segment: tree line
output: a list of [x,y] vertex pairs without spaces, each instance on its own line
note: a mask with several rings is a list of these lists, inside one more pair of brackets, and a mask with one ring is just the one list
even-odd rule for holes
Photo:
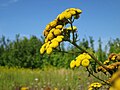
[[[61,43],[60,47],[58,47],[59,49],[54,50],[54,54],[48,55],[40,55],[39,50],[43,43],[44,43],[44,39],[42,36],[39,38],[35,36],[34,35],[29,38],[25,37],[23,37],[21,38],[19,34],[17,34],[14,41],[13,39],[12,42],[10,39],[5,37],[6,36],[1,36],[0,39],[0,66],[16,67],[31,68],[42,68],[46,66],[50,66],[61,67],[69,68],[69,64],[72,59],[73,59],[78,55],[83,52],[78,50],[78,49],[73,46],[69,46],[69,44],[63,43]],[[102,47],[102,42],[101,38],[99,38],[98,43],[98,47],[96,50],[95,47],[94,40],[92,36],[91,35],[88,39],[84,38],[79,41],[78,42],[79,46],[83,47],[84,48],[90,52],[95,54],[96,57],[102,62],[107,59],[108,55],[111,53],[120,53],[120,39],[118,38],[114,39],[110,39],[104,47],[104,50]]]

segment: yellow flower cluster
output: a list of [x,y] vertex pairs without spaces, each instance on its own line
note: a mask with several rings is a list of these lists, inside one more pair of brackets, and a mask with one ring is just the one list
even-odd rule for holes
[[79,14],[83,13],[82,12],[82,10],[75,8],[70,8],[68,9],[67,9],[57,16],[57,19],[61,21],[66,21],[64,20],[72,18],[73,15],[74,17],[74,18],[78,19],[79,18]]
[[106,65],[107,71],[106,69],[101,66],[100,65],[97,69],[98,73],[99,71],[106,72],[107,72],[108,69],[110,71],[117,70],[119,68],[120,64],[120,62],[116,62],[108,65]]
[[40,49],[40,53],[42,54],[46,51],[47,54],[51,54],[53,49],[54,48],[58,47],[60,42],[62,42],[62,41],[64,37],[65,36],[60,35],[52,39],[50,40],[52,41],[48,41],[44,43]]
[[108,59],[112,61],[116,61],[114,60],[120,61],[120,52],[119,54],[113,53],[109,55]]
[[97,90],[103,85],[100,83],[96,82],[91,84],[90,84],[88,88],[88,90]]
[[[45,42],[40,49],[40,53],[42,54],[45,53],[45,50],[47,54],[51,54],[51,53],[53,49],[54,48],[58,47],[60,43],[61,42],[62,42],[65,35],[64,33],[64,29],[63,31],[65,25],[69,23],[69,19],[72,19],[72,17],[77,18],[78,18],[79,14],[83,13],[82,12],[80,9],[74,8],[71,8],[67,9],[57,16],[55,20],[54,20],[48,24],[46,26],[45,31],[44,29],[43,33],[45,37]],[[73,30],[72,29],[76,31],[77,29],[75,26],[71,29],[70,27],[69,30]]]
[[79,67],[81,64],[84,68],[85,67],[89,66],[90,61],[89,61],[91,58],[91,56],[86,53],[82,53],[84,54],[80,54],[77,58],[76,56],[76,60],[72,60],[70,64],[70,67],[73,68],[76,66],[77,67]]
[[[112,71],[116,70],[114,71],[116,71],[120,65],[120,54],[117,54],[113,53],[109,55],[108,59],[103,62],[104,65],[106,66],[107,70]],[[106,69],[105,69],[101,66],[100,65],[97,69],[97,71],[107,72]]]
[[110,54],[107,60],[102,63],[105,65],[107,65],[111,62],[109,61],[114,61],[115,62],[119,60],[120,60],[120,54],[117,54],[114,53]]

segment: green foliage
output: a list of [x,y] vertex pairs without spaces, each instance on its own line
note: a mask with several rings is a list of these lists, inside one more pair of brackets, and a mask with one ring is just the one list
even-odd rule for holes
[[41,40],[34,36],[31,36],[30,39],[29,39],[25,37],[22,40],[19,35],[16,35],[16,40],[12,42],[9,42],[9,43],[5,41],[5,39],[3,36],[2,39],[3,41],[1,42],[0,53],[1,53],[0,62],[1,66],[15,66],[28,68],[32,68],[41,67],[40,55],[39,54],[39,49],[42,44]]
[[118,38],[114,39],[112,41],[112,39],[108,41],[109,51],[109,53],[120,53],[120,39]]
[[[71,61],[72,60],[81,53],[83,53],[83,52],[78,50],[76,47],[72,46],[67,47],[65,43],[61,43],[59,50],[54,50],[54,52],[50,55],[44,54],[46,55],[40,55],[39,50],[39,49],[43,43],[44,39],[42,36],[39,40],[36,36],[32,36],[29,38],[25,37],[21,38],[19,34],[17,34],[15,40],[13,41],[10,40],[5,38],[5,36],[2,36],[0,39],[0,66],[4,66],[15,67],[13,66],[28,68],[41,68],[47,66],[52,66],[50,65],[57,67],[62,67],[69,68],[69,64]],[[94,50],[94,41],[92,37],[89,37],[89,40],[88,40],[85,38],[78,42],[80,47],[81,47],[85,49],[92,54],[95,52],[95,56],[97,56],[98,60],[103,62],[106,58],[108,52],[107,51],[109,50],[103,50],[102,47],[102,40],[99,40],[99,46],[97,50]],[[112,41],[110,40],[106,48],[110,48],[109,51],[110,53],[113,52],[117,53],[120,52],[120,41],[118,38]],[[95,64],[96,63],[93,63],[93,68]]]
[[102,47],[102,43],[101,38],[99,38],[98,43],[99,44],[98,49],[96,52],[96,57],[97,57],[99,61],[103,62],[107,59],[107,55],[105,51],[103,51]]

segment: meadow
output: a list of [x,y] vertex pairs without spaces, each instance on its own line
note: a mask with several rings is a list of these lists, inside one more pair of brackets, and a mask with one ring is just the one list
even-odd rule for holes
[[87,90],[89,84],[95,80],[97,81],[97,80],[91,77],[87,77],[88,75],[89,74],[85,72],[84,68],[81,69],[81,68],[73,70],[69,69],[60,68],[60,69],[52,67],[47,67],[43,69],[33,69],[35,70],[30,69],[20,68],[16,68],[0,67],[0,90]]

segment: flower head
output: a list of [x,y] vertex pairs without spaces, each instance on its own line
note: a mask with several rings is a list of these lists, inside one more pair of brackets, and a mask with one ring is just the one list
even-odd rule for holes
[[116,58],[116,56],[114,56],[110,59],[113,60],[117,59]]
[[70,68],[74,68],[76,64],[75,60],[72,60],[70,64]]
[[55,27],[57,24],[57,20],[52,20],[54,21],[50,22],[50,26],[53,27]]
[[61,42],[62,42],[63,38],[61,36],[57,36],[56,41]]
[[50,45],[50,47],[54,48],[58,47],[59,44],[58,41],[53,41]]
[[54,31],[54,35],[57,36],[61,34],[61,30],[59,29],[55,29]]
[[49,33],[47,37],[49,40],[53,39],[54,37],[55,36],[51,33]]
[[81,63],[83,67],[84,66],[85,67],[89,66],[90,61],[87,59],[83,59]]
[[51,54],[52,52],[52,48],[50,47],[48,47],[46,51],[47,54]]
[[56,29],[62,29],[63,27],[63,25],[58,25],[57,24]]
[[75,15],[77,13],[73,10],[68,11],[72,14],[70,15]]
[[88,90],[95,90],[93,89],[98,90],[102,85],[102,84],[97,82],[90,84],[88,88]]
[[78,58],[76,61],[76,67],[80,66],[81,62],[80,58],[79,60]]
[[43,47],[41,47],[40,50],[40,54],[43,54],[45,52],[45,48]]
[[64,16],[66,19],[70,19],[72,15],[71,14],[70,12],[64,12]]

